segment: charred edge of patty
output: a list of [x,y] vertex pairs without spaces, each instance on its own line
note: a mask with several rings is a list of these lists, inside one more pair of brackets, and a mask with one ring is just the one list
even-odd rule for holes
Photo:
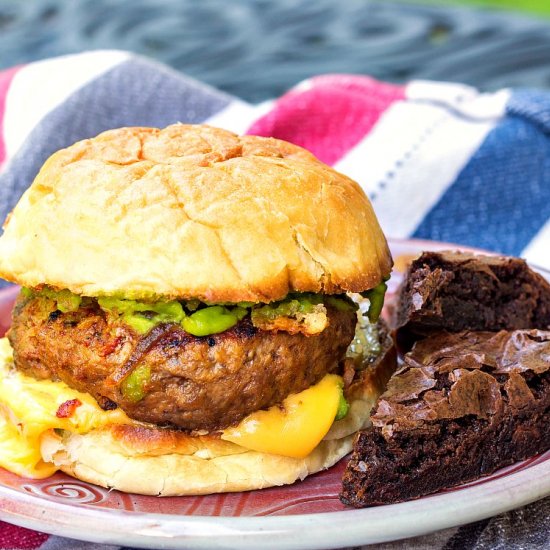
[[[326,330],[316,336],[294,335],[282,332],[264,331],[253,326],[249,315],[225,332],[199,337],[188,334],[177,324],[160,325],[145,335],[140,335],[92,302],[86,304],[77,311],[52,315],[35,301],[22,299],[17,305],[9,335],[17,368],[37,378],[61,379],[75,389],[92,394],[104,408],[111,409],[115,403],[136,420],[193,432],[197,430],[215,431],[237,423],[250,413],[278,404],[291,393],[297,393],[316,383],[328,372],[343,372],[339,364],[352,337],[356,321],[355,313],[328,308],[330,323]],[[120,382],[129,371],[145,362],[153,366],[153,374],[146,398],[137,404],[129,403],[121,393]]]

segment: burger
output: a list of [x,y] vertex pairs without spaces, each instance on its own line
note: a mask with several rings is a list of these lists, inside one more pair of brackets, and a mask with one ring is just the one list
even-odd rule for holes
[[124,491],[157,495],[178,495],[247,490],[290,483],[328,467],[350,451],[354,433],[368,423],[369,412],[395,365],[390,339],[378,318],[392,262],[387,244],[368,199],[356,183],[327,166],[304,149],[277,139],[237,135],[215,127],[176,124],[165,128],[120,128],[74,144],[50,157],[6,221],[0,243],[0,276],[22,286],[13,311],[12,327],[0,344],[0,466],[20,475],[39,479],[60,470],[85,481]]

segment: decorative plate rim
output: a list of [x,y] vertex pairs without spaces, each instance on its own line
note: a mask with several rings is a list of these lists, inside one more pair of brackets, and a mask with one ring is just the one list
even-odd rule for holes
[[[231,517],[209,516],[187,516],[94,508],[84,505],[67,504],[21,493],[0,485],[0,518],[18,525],[66,537],[105,543],[109,542],[148,548],[180,548],[184,544],[186,548],[257,548],[316,549],[377,543],[411,537],[487,518],[530,503],[550,495],[550,451],[541,456],[545,461],[528,468],[481,484],[402,503],[370,508],[283,516],[251,516]],[[34,515],[20,511],[17,503],[36,506],[38,499],[40,506]],[[102,530],[96,533],[87,531],[91,523],[97,525],[101,520]],[[300,538],[306,528],[308,539]]]

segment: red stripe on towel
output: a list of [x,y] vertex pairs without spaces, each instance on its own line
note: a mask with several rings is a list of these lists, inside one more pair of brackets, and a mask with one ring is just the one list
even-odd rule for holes
[[0,522],[0,548],[5,549],[30,550],[38,549],[49,537],[47,534],[12,525],[4,522]]
[[379,82],[368,77],[347,75],[328,75],[313,78],[280,98],[274,105],[272,110],[254,123],[247,132],[251,134],[274,137],[286,140],[306,148],[327,164],[334,164],[369,133],[385,110],[394,102],[405,98],[405,87]]
[[6,99],[10,85],[15,75],[22,66],[17,66],[0,72],[0,166],[6,158],[5,142],[4,139],[4,117],[6,105]]

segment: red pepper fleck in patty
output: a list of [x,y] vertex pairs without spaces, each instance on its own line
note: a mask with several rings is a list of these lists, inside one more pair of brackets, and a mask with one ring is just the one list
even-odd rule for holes
[[62,403],[58,408],[56,413],[56,417],[61,418],[67,418],[71,417],[74,413],[77,407],[82,405],[81,401],[77,399],[71,399],[73,400],[68,400]]

